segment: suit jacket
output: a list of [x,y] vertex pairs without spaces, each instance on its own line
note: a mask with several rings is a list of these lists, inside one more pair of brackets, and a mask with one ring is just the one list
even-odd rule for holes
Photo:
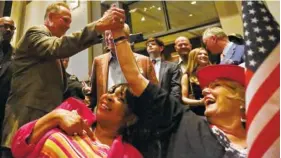
[[[12,76],[12,61],[11,59],[13,51],[13,47],[10,45],[8,45],[8,51],[4,56],[2,61],[0,61],[0,108],[1,110],[4,106],[8,97],[9,92],[10,88],[10,84]],[[0,50],[2,53],[2,46],[0,43]]]
[[[94,58],[92,69],[91,80],[92,85],[91,86],[92,90],[91,95],[91,101],[90,106],[91,108],[95,108],[95,107],[98,102],[101,95],[107,92],[108,73],[109,69],[109,63],[111,55],[110,53],[106,53],[106,54],[101,55]],[[135,53],[134,54],[135,58],[138,66],[142,75],[153,83],[158,85],[158,80],[157,80],[153,66],[151,62],[148,57]]]
[[94,24],[90,24],[81,31],[68,36],[64,36],[60,38],[52,36],[50,31],[44,26],[36,26],[29,29],[19,42],[16,48],[15,59],[15,69],[12,80],[11,89],[11,93],[7,103],[13,105],[18,104],[21,106],[28,106],[48,112],[52,110],[63,101],[63,93],[66,88],[67,82],[64,69],[61,63],[58,59],[62,58],[69,57],[98,42],[97,34],[94,30]]
[[233,64],[238,65],[244,62],[244,50],[245,46],[244,45],[240,45],[233,43],[232,45],[221,62],[219,63],[222,64]]
[[171,62],[165,61],[161,61],[159,79],[159,83],[160,87],[164,89],[169,93],[179,99],[181,99],[181,86],[180,82],[181,78],[181,70],[178,64]]
[[82,90],[83,86],[82,84],[75,75],[70,75],[70,74],[66,72],[67,82],[67,89],[64,94],[64,100],[70,97],[73,97],[84,100],[85,98],[85,97]]
[[[2,61],[0,61],[0,136],[2,133],[2,124],[4,117],[5,106],[9,93],[10,89],[10,85],[12,76],[12,62],[11,58],[13,53],[13,48],[10,44],[6,47],[8,47],[8,51],[5,53]],[[0,51],[3,51],[3,46],[4,45],[0,44]],[[1,136],[0,138],[0,143],[1,141]]]
[[[100,41],[96,32],[94,23],[89,24],[80,31],[68,36],[64,36],[60,38],[53,36],[46,26],[36,26],[29,28],[25,34],[18,43],[15,49],[14,68],[11,85],[11,91],[6,105],[2,139],[2,145],[10,147],[10,140],[17,128],[28,122],[36,119],[56,108],[63,100],[63,93],[66,88],[66,83],[65,71],[59,59],[71,56]],[[27,115],[23,113],[29,110],[23,110],[26,109],[32,109],[32,112]]]

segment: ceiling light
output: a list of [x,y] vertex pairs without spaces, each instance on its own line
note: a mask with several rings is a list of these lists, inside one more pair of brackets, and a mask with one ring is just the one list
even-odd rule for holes
[[144,12],[148,11],[147,10],[146,6],[144,9]]
[[190,17],[194,16],[192,15],[194,14],[189,14]]
[[143,17],[142,16],[141,21],[145,21],[145,17]]
[[132,9],[128,12],[133,13],[137,11],[137,8],[133,8],[135,9]]
[[194,5],[196,4],[196,1],[192,1],[191,4]]
[[159,12],[161,9],[161,7],[158,7]]

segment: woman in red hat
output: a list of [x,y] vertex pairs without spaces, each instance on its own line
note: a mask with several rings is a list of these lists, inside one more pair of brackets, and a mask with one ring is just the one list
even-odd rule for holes
[[205,107],[204,106],[202,91],[199,83],[198,78],[196,73],[201,69],[211,64],[209,60],[208,54],[206,50],[203,48],[195,48],[189,53],[187,69],[183,76],[182,77],[181,81],[182,91],[182,99],[183,103],[190,106],[192,111],[198,115],[204,116]]
[[221,65],[207,66],[198,71],[197,73],[201,88],[204,88],[203,93],[204,97],[203,101],[206,108],[205,115],[207,116],[207,120],[196,115],[187,107],[183,105],[176,99],[158,86],[151,83],[141,75],[136,64],[131,48],[127,39],[121,38],[126,34],[121,30],[112,30],[115,41],[117,56],[123,73],[135,96],[136,107],[138,107],[137,113],[138,117],[144,118],[139,128],[146,129],[145,133],[138,133],[132,139],[134,144],[144,155],[144,157],[153,157],[147,151],[150,146],[151,140],[160,139],[157,150],[162,153],[157,157],[180,158],[219,158],[223,157],[240,158],[245,158],[247,153],[246,135],[246,131],[241,120],[244,119],[245,113],[245,83],[244,85],[245,76],[243,68],[235,65]]

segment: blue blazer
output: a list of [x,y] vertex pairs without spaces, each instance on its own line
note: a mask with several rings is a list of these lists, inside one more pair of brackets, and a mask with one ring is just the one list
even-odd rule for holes
[[231,64],[238,65],[244,62],[244,51],[245,47],[244,45],[240,45],[233,43],[233,44],[230,48],[226,54],[224,58],[220,63],[221,64]]

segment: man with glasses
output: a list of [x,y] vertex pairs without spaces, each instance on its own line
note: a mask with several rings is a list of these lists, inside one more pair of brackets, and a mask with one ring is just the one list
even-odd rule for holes
[[[12,60],[11,62],[13,52],[13,48],[10,43],[14,33],[15,28],[14,23],[14,21],[9,17],[4,17],[0,18],[0,134],[2,134],[2,123],[4,118],[4,114],[5,106],[9,93],[10,89],[10,85],[12,74],[12,64],[11,66]],[[1,142],[1,138],[0,136],[0,140]]]
[[[103,17],[94,22],[87,24],[82,30],[70,35],[64,35],[69,28],[72,20],[70,9],[66,3],[60,2],[56,2],[49,5],[46,10],[44,20],[44,25],[30,27],[18,43],[16,47],[14,62],[14,69],[11,85],[11,91],[6,105],[3,126],[3,130],[1,146],[9,149],[11,144],[11,140],[15,132],[21,126],[26,123],[39,118],[54,109],[63,101],[63,94],[66,89],[67,82],[65,72],[60,59],[72,56],[100,41],[99,34],[109,29],[116,28],[123,28],[125,15],[123,10],[112,6],[103,16]],[[9,152],[7,149],[4,154]],[[10,157],[5,155],[1,157]]]
[[229,41],[228,37],[221,28],[215,27],[211,28],[209,28],[204,31],[202,39],[204,44],[205,48],[213,54],[220,54],[220,64],[231,64],[238,65],[244,62],[244,45],[239,45],[235,43]]

